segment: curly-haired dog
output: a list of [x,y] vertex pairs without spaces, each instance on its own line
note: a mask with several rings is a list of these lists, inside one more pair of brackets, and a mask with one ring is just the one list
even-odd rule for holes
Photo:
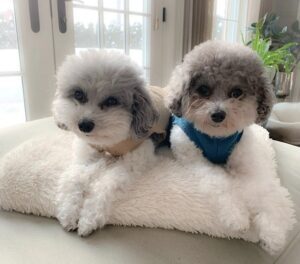
[[[282,248],[285,242],[287,231],[292,228],[294,221],[294,214],[292,202],[288,199],[288,193],[286,189],[280,186],[276,173],[276,165],[273,157],[266,155],[274,152],[265,150],[263,143],[255,133],[261,130],[252,124],[265,122],[270,114],[273,102],[273,94],[271,85],[265,75],[264,68],[260,59],[251,49],[239,44],[232,44],[215,41],[210,41],[197,46],[185,56],[183,63],[175,68],[168,87],[167,104],[173,114],[173,125],[170,138],[172,149],[178,161],[187,164],[194,162],[199,162],[206,166],[211,166],[215,164],[222,166],[227,173],[227,180],[232,187],[231,192],[236,194],[241,203],[246,205],[245,216],[250,222],[245,221],[245,229],[251,229],[258,233],[259,239],[264,247],[271,253],[275,252]],[[212,181],[215,180],[212,174]]]
[[57,74],[57,89],[53,107],[54,117],[59,127],[74,132],[77,137],[74,147],[74,158],[72,164],[61,179],[58,192],[58,208],[57,217],[64,228],[68,230],[78,229],[78,233],[83,236],[104,225],[107,221],[110,211],[111,204],[136,174],[140,174],[152,165],[155,159],[153,154],[154,150],[152,141],[147,138],[158,117],[157,109],[150,96],[150,92],[146,89],[140,68],[126,56],[118,53],[109,52],[86,51],[77,56],[71,56],[64,63]]

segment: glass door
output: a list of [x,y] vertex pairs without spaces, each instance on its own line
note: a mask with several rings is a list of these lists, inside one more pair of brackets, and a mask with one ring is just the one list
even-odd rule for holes
[[18,39],[16,28],[14,5],[12,0],[1,1],[0,10],[0,33],[1,31],[0,40],[0,127],[25,121],[26,117],[25,112],[23,88],[22,77],[23,73],[21,68]]
[[150,39],[151,17],[151,0],[74,0],[73,3],[75,46],[76,53],[88,48],[101,48],[109,50],[115,50],[127,54],[141,66],[143,67],[145,75],[149,81],[150,63],[149,59],[150,55]]
[[[47,0],[6,0],[0,2],[0,127],[45,117],[51,116],[51,105],[55,91],[55,73],[67,55],[91,48],[113,50],[127,54],[143,68],[146,79],[152,84],[160,85],[163,73],[162,68],[163,29],[162,24],[162,8],[168,2],[174,4],[174,0]],[[171,19],[173,10],[167,16]]]
[[1,48],[0,59],[1,63],[0,98],[0,125],[4,126],[44,117],[51,115],[51,104],[55,89],[55,61],[53,43],[51,8],[49,1],[31,0],[7,0],[0,1],[1,23],[0,30]]

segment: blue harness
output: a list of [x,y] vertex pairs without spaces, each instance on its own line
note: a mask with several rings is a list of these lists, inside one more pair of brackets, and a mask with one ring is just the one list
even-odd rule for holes
[[194,127],[192,123],[181,117],[173,116],[172,117],[172,125],[178,125],[185,133],[189,138],[196,146],[198,148],[202,150],[205,157],[213,163],[220,164],[226,164],[227,160],[235,146],[240,140],[242,136],[243,132],[237,132],[227,137],[211,137],[208,135],[201,132]]

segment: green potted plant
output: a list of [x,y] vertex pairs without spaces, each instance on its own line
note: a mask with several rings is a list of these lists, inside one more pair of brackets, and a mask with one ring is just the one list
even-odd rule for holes
[[[266,13],[262,19],[258,22],[252,23],[250,29],[254,34],[256,31],[256,27],[258,23],[261,28],[260,33],[263,39],[267,39],[267,38],[271,39],[272,43],[269,50],[274,50],[281,47],[285,44],[293,42],[300,43],[300,32],[299,21],[297,20],[292,24],[288,31],[288,26],[282,27],[278,25],[279,16],[273,13]],[[300,45],[296,45],[290,49],[296,60],[295,66],[300,60]]]
[[[285,97],[289,94],[293,84],[293,71],[299,61],[300,57],[299,37],[294,33],[287,32],[287,27],[279,28],[276,23],[280,17],[274,14],[266,14],[263,18],[256,23],[253,23],[251,28],[252,32],[252,39],[246,44],[256,51],[261,58],[269,74],[269,78],[273,80],[276,72],[275,86],[276,97]],[[293,28],[295,29],[300,24],[294,23]]]

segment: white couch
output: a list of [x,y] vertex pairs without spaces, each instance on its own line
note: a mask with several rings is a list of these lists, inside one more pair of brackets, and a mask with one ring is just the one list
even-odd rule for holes
[[[205,235],[192,234],[176,231],[156,229],[120,227],[108,226],[87,238],[79,238],[76,233],[68,233],[64,231],[56,220],[8,212],[0,211],[0,264],[44,264],[48,263],[63,264],[75,264],[79,263],[92,264],[126,263],[135,264],[184,263],[211,264],[215,263],[230,264],[240,263],[259,264],[265,263],[300,264],[300,225],[297,223],[289,238],[286,248],[277,256],[270,256],[257,245],[239,240],[231,240],[212,238]],[[296,205],[298,222],[300,215],[300,148],[280,142],[274,142],[278,163],[278,171],[283,185],[288,188]],[[52,118],[48,118],[0,130],[0,158],[8,151],[22,142],[37,135],[56,133],[57,131]]]
[[271,115],[267,123],[266,127],[270,133],[271,138],[291,144],[295,145],[300,146],[300,103],[291,103],[285,102],[283,103],[278,103],[274,105]]

